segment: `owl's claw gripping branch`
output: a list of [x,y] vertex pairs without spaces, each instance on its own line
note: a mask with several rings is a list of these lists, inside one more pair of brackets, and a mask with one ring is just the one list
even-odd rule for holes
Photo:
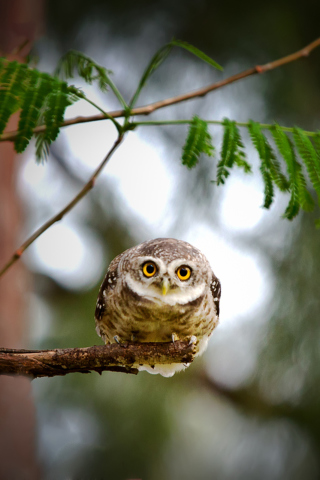
[[172,339],[172,343],[175,343],[178,339],[178,337],[176,333],[172,333],[171,337]]
[[187,342],[177,341],[173,344],[169,342],[163,343],[158,342],[140,343],[127,343],[125,349],[116,343],[107,345],[90,347],[48,350],[19,350],[0,348],[0,375],[23,375],[33,378],[59,376],[77,372],[82,373],[89,373],[94,370],[100,374],[104,371],[114,371],[126,373],[137,374],[138,370],[134,365],[145,364],[151,365],[155,364],[190,363],[194,360],[195,351],[194,346],[190,346]]
[[197,337],[194,335],[192,335],[190,339],[188,344],[189,346],[194,345],[197,343]]

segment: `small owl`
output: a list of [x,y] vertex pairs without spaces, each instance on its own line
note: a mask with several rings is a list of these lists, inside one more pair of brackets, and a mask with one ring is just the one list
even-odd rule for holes
[[[196,345],[196,355],[201,355],[207,347],[208,339],[218,323],[221,289],[220,282],[214,274],[205,256],[197,249],[186,242],[170,238],[159,238],[145,242],[127,250],[115,258],[111,263],[100,289],[95,314],[96,330],[106,344],[117,342],[166,342],[178,340],[187,340]],[[169,377],[186,368],[186,364],[161,364],[152,366],[148,365],[138,365],[139,370],[144,370],[154,374],[158,373],[164,376]]]

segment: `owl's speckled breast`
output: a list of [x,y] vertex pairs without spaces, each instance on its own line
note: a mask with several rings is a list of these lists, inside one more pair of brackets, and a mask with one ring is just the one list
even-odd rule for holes
[[210,312],[209,303],[204,295],[186,305],[182,305],[178,304],[171,306],[157,299],[139,296],[127,288],[123,288],[119,296],[117,294],[114,299],[109,298],[109,304],[111,308],[107,309],[104,320],[106,341],[113,343],[115,335],[119,337],[121,341],[156,342],[166,342],[172,340],[172,333],[181,339],[185,339],[189,338],[193,335],[200,337],[210,334],[217,322],[208,322],[209,318],[214,319],[215,315],[214,311]]

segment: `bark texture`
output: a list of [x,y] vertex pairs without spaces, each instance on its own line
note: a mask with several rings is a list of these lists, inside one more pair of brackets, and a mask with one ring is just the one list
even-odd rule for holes
[[194,356],[194,346],[182,341],[178,341],[174,343],[150,343],[116,344],[83,348],[77,348],[35,351],[29,350],[0,349],[0,375],[24,375],[32,378],[43,377],[49,377],[77,372],[82,373],[87,373],[94,371],[101,373],[106,370],[137,374],[137,366],[144,364],[152,365],[157,364],[186,363],[192,363]]

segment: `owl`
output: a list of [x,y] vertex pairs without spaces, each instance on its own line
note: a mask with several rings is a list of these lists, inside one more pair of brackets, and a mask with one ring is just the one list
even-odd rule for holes
[[[201,355],[206,348],[210,335],[218,323],[221,288],[219,280],[214,274],[205,256],[197,249],[186,242],[171,238],[158,238],[140,244],[123,252],[112,261],[100,289],[96,305],[95,316],[96,330],[106,344],[128,342],[167,342],[179,340],[186,340],[195,345],[196,355]],[[151,373],[169,377],[186,368],[188,364],[161,364],[157,365],[138,365],[139,370],[145,370]]]

